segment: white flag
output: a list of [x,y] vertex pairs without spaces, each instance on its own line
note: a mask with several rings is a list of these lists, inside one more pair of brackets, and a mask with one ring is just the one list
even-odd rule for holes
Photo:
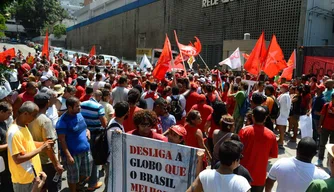
[[147,72],[147,68],[151,68],[152,69],[153,67],[146,55],[145,53],[144,55],[141,62],[139,67],[140,67],[141,70],[145,72],[146,70]]
[[242,66],[241,63],[240,53],[239,48],[237,48],[230,57],[229,57],[223,61],[219,63],[219,65],[223,65],[223,64],[227,65],[231,68],[234,69],[238,68]]

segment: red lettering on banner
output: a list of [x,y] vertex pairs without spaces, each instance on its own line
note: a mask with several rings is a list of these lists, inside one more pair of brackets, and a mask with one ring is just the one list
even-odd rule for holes
[[130,145],[130,154],[135,154],[145,156],[156,157],[165,159],[172,160],[171,153],[170,151],[162,149],[150,148],[146,147],[134,146]]
[[166,172],[173,175],[186,176],[186,168],[184,167],[174,165],[166,164],[165,169]]
[[147,192],[148,191],[148,187],[144,185],[131,183],[131,191],[142,192]]

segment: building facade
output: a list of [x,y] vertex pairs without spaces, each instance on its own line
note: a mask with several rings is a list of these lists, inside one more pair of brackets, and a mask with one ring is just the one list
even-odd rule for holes
[[[327,16],[326,22],[319,23],[315,20],[325,16],[319,15],[315,19],[317,10],[309,11],[315,6],[327,11],[326,13],[333,13],[333,0],[324,0],[320,1],[314,0],[96,0],[75,13],[78,24],[67,28],[67,45],[69,49],[88,51],[92,45],[97,45],[97,53],[109,54],[128,59],[135,60],[136,54],[136,48],[162,48],[165,34],[169,36],[173,49],[177,51],[173,30],[177,30],[180,43],[187,44],[196,36],[201,40],[202,48],[201,56],[211,68],[226,57],[223,53],[225,40],[242,40],[245,33],[251,33],[251,39],[257,39],[264,30],[266,40],[270,41],[272,34],[276,35],[287,59],[293,50],[306,43],[315,44],[333,44],[333,29],[328,29],[333,26],[332,17]],[[308,33],[304,32],[309,28],[313,29]],[[313,25],[309,24],[309,19],[313,20]],[[323,27],[327,32],[320,31]],[[319,37],[326,34],[326,38]]]

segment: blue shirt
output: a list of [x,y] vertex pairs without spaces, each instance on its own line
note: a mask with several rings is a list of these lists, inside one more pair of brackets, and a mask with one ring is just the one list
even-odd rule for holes
[[[56,130],[58,135],[63,134],[65,135],[65,140],[67,144],[68,149],[71,155],[75,155],[80,153],[89,151],[90,149],[90,145],[86,136],[86,132],[87,126],[83,117],[80,112],[79,114],[73,115],[69,115],[68,113],[64,113],[59,119],[56,125]],[[62,153],[64,155],[63,150]]]
[[328,90],[326,89],[323,93],[323,94],[325,98],[326,102],[328,102],[332,101],[332,94],[334,93],[334,89],[330,90]]
[[323,107],[326,102],[326,100],[323,94],[322,94],[318,96],[313,98],[312,107],[312,118],[318,120],[320,120],[320,116],[315,114],[314,113],[314,112],[318,112],[320,113]]
[[176,120],[174,116],[170,114],[167,115],[169,116],[160,116],[162,127],[163,132],[164,132],[170,128],[171,126],[176,124]]
[[100,117],[104,116],[105,115],[105,111],[104,107],[93,98],[88,99],[90,100],[81,103],[81,113],[84,118],[86,123],[89,130],[94,130],[101,129],[101,124]]

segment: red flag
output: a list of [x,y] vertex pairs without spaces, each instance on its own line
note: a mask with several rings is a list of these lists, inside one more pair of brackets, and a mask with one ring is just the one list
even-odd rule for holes
[[176,41],[176,42],[180,51],[182,54],[183,57],[184,55],[191,56],[195,56],[199,55],[199,52],[200,54],[202,48],[200,40],[195,36],[196,41],[193,46],[191,42],[190,45],[184,45],[180,43],[179,43],[177,35],[175,30],[174,29],[174,33]]
[[166,36],[163,49],[161,54],[153,71],[153,77],[159,80],[161,80],[165,78],[165,75],[168,70],[170,67],[170,62],[172,58],[172,56],[171,45],[168,37],[166,34]]
[[260,36],[247,61],[244,65],[244,69],[250,73],[250,74],[257,75],[261,72],[260,71],[263,61],[264,62],[266,55],[266,47],[265,43],[264,32],[262,32],[261,36]]
[[189,58],[189,56],[183,56],[183,59],[185,60],[182,60],[180,53],[174,60],[174,66],[171,66],[170,64],[170,69],[169,67],[168,71],[172,71],[172,69],[177,69],[184,70],[185,72],[184,64],[183,66],[183,61],[184,61],[188,60]]
[[49,46],[48,35],[48,31],[47,29],[46,33],[43,46],[42,52],[42,56],[46,55],[46,59],[50,60],[49,59]]
[[95,44],[91,49],[89,55],[89,57],[91,57],[95,55],[96,55],[96,51]]
[[11,58],[15,57],[15,55],[16,53],[14,48],[10,48],[12,49],[9,49],[5,51],[0,53],[0,61],[1,63],[5,61],[7,56],[10,56]]
[[296,59],[296,51],[294,50],[289,59],[288,64],[287,62],[288,67],[284,69],[280,78],[286,78],[289,82],[292,79],[293,71],[295,67]]
[[263,71],[267,74],[269,78],[271,78],[278,74],[281,70],[287,67],[286,61],[285,61],[283,52],[280,47],[278,43],[275,35],[273,35],[273,36],[268,49],[266,59],[262,68]]
[[242,55],[245,59],[249,59],[250,55],[245,53],[242,53]]

